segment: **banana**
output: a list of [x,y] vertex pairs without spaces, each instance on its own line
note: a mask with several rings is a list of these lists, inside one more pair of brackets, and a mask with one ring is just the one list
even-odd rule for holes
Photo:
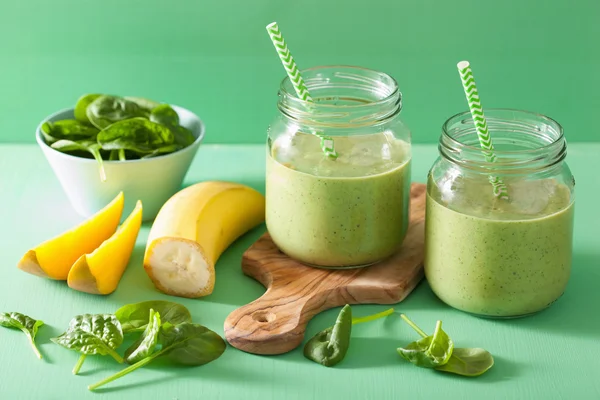
[[180,191],[171,197],[160,210],[150,230],[144,258],[144,268],[156,287],[164,293],[181,297],[196,298],[212,293],[215,280],[214,266],[221,255],[236,239],[265,220],[265,199],[262,194],[247,186],[229,182],[208,181],[195,184]]

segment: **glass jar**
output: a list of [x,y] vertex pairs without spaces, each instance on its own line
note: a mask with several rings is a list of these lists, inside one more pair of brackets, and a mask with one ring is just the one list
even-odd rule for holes
[[[405,236],[409,220],[410,176],[410,132],[400,120],[401,94],[395,80],[387,74],[362,68],[345,66],[324,66],[301,71],[313,103],[298,99],[289,78],[284,79],[279,90],[278,115],[269,127],[266,178],[266,225],[272,239],[282,252],[290,257],[308,265],[329,268],[346,268],[370,265],[390,256],[398,250]],[[332,140],[338,158],[328,156],[322,149],[320,135],[328,135]]]
[[[428,174],[426,217],[425,273],[432,290],[442,301],[455,308],[477,315],[498,318],[523,316],[535,313],[549,306],[561,296],[569,279],[571,267],[574,206],[574,179],[565,160],[567,147],[562,128],[557,122],[545,116],[524,111],[504,109],[487,109],[485,113],[498,161],[487,162],[480,147],[471,115],[467,112],[453,116],[444,123],[439,145],[439,157]],[[490,175],[500,178],[507,187],[508,201],[496,196],[489,181]]]

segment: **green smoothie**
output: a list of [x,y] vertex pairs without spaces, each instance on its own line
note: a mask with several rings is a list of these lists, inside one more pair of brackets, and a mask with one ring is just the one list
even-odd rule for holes
[[514,317],[534,313],[547,307],[562,295],[570,276],[571,264],[574,208],[569,189],[552,179],[516,182],[508,185],[511,198],[509,202],[497,199],[491,193],[491,185],[483,178],[479,183],[471,181],[462,185],[459,180],[452,183],[451,199],[443,199],[436,186],[430,182],[427,198],[426,221],[425,275],[434,293],[444,302],[455,308],[478,315],[497,317]]
[[300,134],[292,137],[284,136],[271,145],[271,153],[267,155],[266,196],[266,222],[269,233],[281,251],[293,258],[311,265],[334,268],[364,266],[386,258],[398,250],[404,238],[408,225],[410,185],[410,145],[391,136],[383,133],[348,137],[335,137],[335,146],[339,156],[335,161],[324,156],[319,146],[319,139],[312,135]]

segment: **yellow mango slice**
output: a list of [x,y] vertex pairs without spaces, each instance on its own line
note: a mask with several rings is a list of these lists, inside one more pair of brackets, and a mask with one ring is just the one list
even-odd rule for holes
[[112,293],[116,288],[129,262],[142,223],[142,202],[138,201],[133,211],[115,233],[90,254],[84,254],[73,265],[68,275],[68,286],[76,290],[93,294],[99,294],[104,295]]
[[121,191],[109,204],[92,216],[77,226],[67,231],[62,234],[44,242],[27,252],[17,264],[18,268],[24,271],[39,276],[59,280],[66,280],[73,263],[83,255],[91,252],[99,246],[114,233],[119,224],[124,205],[124,196]]

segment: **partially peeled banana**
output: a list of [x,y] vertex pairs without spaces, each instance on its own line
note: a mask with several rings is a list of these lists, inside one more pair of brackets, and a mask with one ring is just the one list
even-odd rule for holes
[[208,181],[192,185],[178,192],[167,201],[160,210],[149,233],[144,259],[144,268],[156,287],[164,293],[182,297],[195,298],[205,296],[212,293],[215,281],[215,264],[223,252],[239,237],[265,221],[265,197],[257,191],[247,186],[230,182]]

